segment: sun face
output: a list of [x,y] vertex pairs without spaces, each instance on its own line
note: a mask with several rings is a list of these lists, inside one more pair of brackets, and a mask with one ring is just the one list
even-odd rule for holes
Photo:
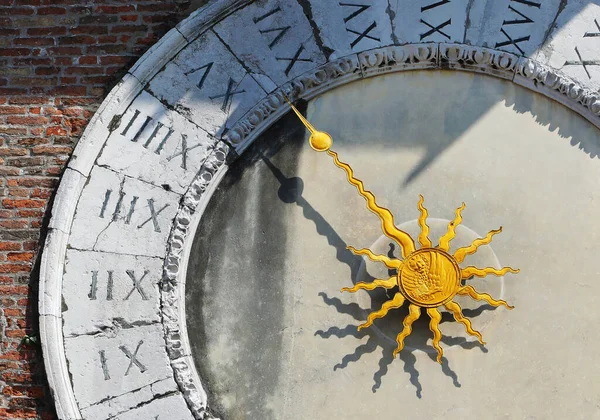
[[[418,238],[421,248],[416,250],[412,239],[407,233],[397,229],[394,236],[388,235],[402,246],[411,250],[402,260],[374,254],[371,250],[348,247],[354,254],[367,256],[374,261],[381,262],[391,269],[396,269],[398,273],[386,280],[377,279],[370,283],[357,283],[353,288],[343,288],[342,291],[355,292],[359,290],[373,290],[377,288],[391,289],[398,285],[399,291],[391,300],[384,303],[381,309],[370,314],[366,322],[358,327],[359,330],[371,326],[375,319],[382,318],[392,309],[401,307],[405,303],[409,303],[409,313],[403,322],[404,329],[397,336],[397,347],[394,353],[394,357],[404,348],[404,340],[412,331],[412,323],[421,316],[421,308],[425,308],[430,318],[429,328],[433,333],[433,345],[438,353],[437,360],[441,363],[443,351],[439,344],[442,336],[439,326],[441,315],[437,308],[443,306],[454,315],[454,319],[465,326],[467,333],[477,337],[480,343],[485,344],[480,333],[472,328],[471,322],[463,316],[460,305],[452,300],[457,295],[468,296],[476,300],[482,300],[495,307],[503,305],[512,310],[505,300],[494,300],[490,295],[477,292],[471,285],[463,285],[463,281],[475,276],[482,277],[491,274],[502,276],[508,272],[515,273],[520,272],[508,266],[498,270],[490,267],[482,268],[471,266],[461,269],[459,265],[467,255],[474,254],[479,246],[489,244],[495,234],[500,233],[502,228],[490,231],[484,238],[476,239],[471,245],[458,249],[452,256],[449,252],[450,241],[455,237],[455,230],[462,220],[461,213],[465,206],[464,202],[456,211],[456,218],[449,223],[447,233],[440,238],[438,247],[433,247],[428,235],[429,228],[426,222],[428,212],[423,205],[424,199],[421,195],[418,205],[420,211],[419,224],[421,231]],[[382,210],[389,211],[379,207],[375,210],[368,207],[377,214]],[[338,161],[340,168],[344,163]],[[349,178],[353,177],[350,171]]]
[[412,331],[412,325],[421,315],[423,307],[430,318],[429,327],[433,334],[433,345],[438,353],[437,360],[440,364],[444,352],[439,344],[442,336],[439,326],[441,315],[438,309],[441,305],[452,313],[456,321],[462,323],[468,333],[476,337],[481,344],[485,344],[481,334],[472,328],[471,322],[463,316],[461,306],[453,300],[456,295],[468,296],[476,300],[482,300],[495,307],[503,305],[509,309],[513,309],[506,301],[493,299],[489,294],[479,293],[470,285],[463,285],[463,281],[475,276],[484,277],[490,274],[502,276],[508,272],[515,273],[520,271],[509,267],[497,269],[491,267],[479,268],[472,266],[460,268],[459,264],[463,262],[466,256],[476,253],[478,247],[490,243],[494,235],[500,233],[502,228],[490,231],[485,237],[474,240],[470,246],[460,248],[450,255],[450,241],[455,237],[455,229],[462,221],[461,214],[465,207],[464,203],[457,209],[455,219],[448,224],[448,230],[440,239],[438,245],[434,247],[429,237],[429,228],[427,224],[428,211],[423,205],[424,199],[421,195],[418,204],[420,212],[418,221],[421,231],[418,237],[420,248],[416,249],[415,242],[409,234],[397,228],[394,223],[394,217],[389,210],[378,205],[373,194],[365,189],[362,181],[354,177],[352,168],[339,160],[337,153],[331,150],[326,150],[336,165],[346,172],[349,183],[355,186],[360,194],[367,202],[367,207],[380,218],[384,234],[394,240],[401,248],[403,260],[375,254],[369,249],[356,249],[351,246],[347,248],[357,255],[363,255],[374,261],[383,263],[387,268],[397,270],[397,274],[387,279],[377,279],[369,283],[360,282],[350,288],[344,288],[341,290],[354,293],[360,290],[373,290],[377,288],[391,289],[397,286],[399,290],[392,299],[384,303],[380,310],[368,314],[367,321],[359,326],[359,330],[370,327],[376,319],[383,318],[391,309],[400,308],[404,303],[409,303],[409,313],[403,321],[403,329],[397,336],[397,347],[394,353],[395,357],[404,347],[404,340]]

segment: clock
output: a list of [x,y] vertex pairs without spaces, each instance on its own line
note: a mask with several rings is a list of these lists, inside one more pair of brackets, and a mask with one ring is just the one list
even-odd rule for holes
[[595,52],[598,8],[573,2],[568,5],[519,1],[469,4],[457,1],[402,4],[271,0],[214,2],[183,22],[138,62],[107,98],[76,149],[57,194],[41,269],[41,333],[49,378],[60,418],[267,419],[398,417],[401,412],[416,417],[551,417],[578,412],[589,419],[597,403],[593,354],[594,298],[598,275],[595,260],[598,166],[600,107]]

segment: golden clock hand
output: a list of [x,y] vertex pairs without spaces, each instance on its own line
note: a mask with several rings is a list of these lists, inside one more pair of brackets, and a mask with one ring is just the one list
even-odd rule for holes
[[415,251],[415,244],[412,238],[405,232],[397,228],[395,225],[393,216],[389,209],[379,206],[376,202],[375,196],[370,191],[365,190],[363,182],[354,176],[352,168],[347,164],[339,160],[337,153],[330,149],[333,142],[332,138],[328,133],[316,130],[302,115],[285,95],[284,96],[287,102],[311,134],[309,140],[310,146],[317,151],[326,151],[333,159],[335,164],[346,172],[349,183],[355,186],[359,193],[367,202],[368,209],[379,217],[381,221],[384,234],[397,242],[401,247],[402,255],[405,258]]
[[321,152],[329,150],[333,142],[332,137],[328,133],[321,131],[316,130],[310,123],[297,109],[284,94],[284,98],[303,124],[311,134],[309,141],[310,146],[315,150]]

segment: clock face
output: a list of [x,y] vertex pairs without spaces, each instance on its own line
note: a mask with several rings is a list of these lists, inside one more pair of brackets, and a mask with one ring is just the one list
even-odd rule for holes
[[379,204],[392,210],[399,228],[418,238],[419,194],[424,195],[433,247],[437,245],[462,202],[467,204],[449,249],[451,253],[503,225],[503,231],[463,261],[459,267],[517,267],[521,273],[467,279],[466,284],[516,307],[513,311],[459,295],[455,299],[487,344],[483,346],[443,306],[440,325],[444,357],[438,365],[424,308],[397,359],[392,356],[408,307],[396,309],[361,332],[356,328],[395,294],[397,289],[341,293],[340,289],[396,274],[390,269],[349,252],[347,246],[373,249],[376,253],[402,258],[397,244],[381,234],[381,223],[328,155],[311,150],[306,141],[308,134],[292,112],[262,135],[229,170],[214,194],[195,233],[187,270],[186,311],[189,338],[196,367],[208,386],[214,410],[226,419],[398,418],[398,413],[409,413],[411,417],[458,418],[469,415],[549,418],[573,412],[572,400],[582,409],[596,401],[598,389],[589,385],[599,373],[592,349],[598,344],[591,330],[598,319],[593,300],[600,290],[594,245],[600,238],[594,220],[600,209],[598,150],[600,139],[596,128],[561,105],[508,82],[479,75],[440,71],[400,73],[354,82],[321,95],[308,103],[305,116],[317,128],[333,135],[333,148],[376,196]]
[[[599,271],[597,267],[600,98],[598,5],[580,1],[372,1],[361,3],[312,0],[221,0],[212,2],[172,30],[138,62],[108,96],[77,145],[56,195],[40,270],[40,334],[49,382],[60,418],[189,420],[217,415],[225,419],[396,419],[404,413],[413,418],[517,418],[594,417],[598,410],[595,354]],[[321,134],[320,153],[308,147],[306,127],[290,109],[288,101],[299,106],[311,124],[333,136],[331,151]],[[377,199],[362,191],[359,179]]]

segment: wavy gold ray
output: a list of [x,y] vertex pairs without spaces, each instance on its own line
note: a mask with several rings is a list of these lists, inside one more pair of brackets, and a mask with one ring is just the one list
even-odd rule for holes
[[377,215],[381,219],[383,233],[387,236],[393,239],[400,245],[403,259],[415,251],[415,243],[409,234],[397,228],[394,223],[394,217],[389,209],[381,207],[376,203],[375,197],[371,192],[364,189],[364,185],[362,181],[354,177],[352,168],[347,164],[339,160],[337,153],[331,150],[327,150],[328,154],[333,157],[335,165],[346,171],[348,182],[356,187],[359,193],[367,202],[368,209]]
[[519,273],[520,269],[514,269],[510,267],[504,267],[500,270],[490,267],[482,268],[478,268],[473,266],[469,266],[461,270],[462,279],[467,279],[471,277],[471,276],[484,277],[489,274],[493,274],[497,276],[502,276],[508,272],[510,272],[514,274]]
[[465,286],[460,288],[457,293],[458,295],[469,296],[475,300],[484,300],[489,304],[495,307],[502,305],[506,306],[509,309],[514,309],[514,306],[509,305],[506,301],[502,300],[496,300],[492,298],[489,294],[485,293],[480,293],[476,291],[474,287],[469,285],[470,286]]
[[419,195],[420,198],[418,203],[418,207],[421,213],[419,218],[418,223],[421,228],[421,231],[418,237],[419,242],[422,247],[432,247],[431,241],[428,237],[429,231],[429,227],[426,222],[428,215],[427,209],[423,206],[424,198],[422,195]]
[[461,206],[456,209],[455,219],[448,224],[448,229],[446,234],[440,238],[439,244],[439,248],[445,251],[449,251],[449,244],[451,240],[455,237],[455,230],[458,225],[462,222],[462,218],[461,213],[467,205],[463,202]]
[[398,308],[402,306],[405,300],[401,293],[396,293],[393,299],[384,303],[380,310],[370,313],[367,318],[366,322],[358,326],[358,332],[364,328],[370,327],[373,323],[375,319],[382,318],[387,314],[390,309]]
[[404,326],[403,331],[399,333],[396,340],[398,344],[397,348],[393,351],[393,357],[396,357],[399,352],[404,348],[404,340],[407,336],[411,334],[412,330],[412,326],[413,322],[419,318],[421,314],[421,307],[411,304],[409,306],[409,313],[402,322]]
[[451,301],[443,305],[452,312],[456,321],[461,323],[465,326],[467,333],[476,337],[477,337],[480,343],[486,345],[482,338],[482,335],[477,331],[473,329],[470,320],[464,317],[462,313],[462,310],[459,304],[453,301]]
[[351,246],[347,246],[347,249],[357,255],[365,255],[371,260],[377,262],[381,262],[386,265],[387,268],[394,269],[400,269],[404,263],[400,260],[394,259],[388,257],[384,255],[374,254],[371,250],[367,248],[361,249],[357,249]]
[[380,279],[376,279],[370,283],[361,282],[357,283],[351,288],[346,287],[341,289],[342,292],[349,292],[353,293],[359,290],[366,290],[370,291],[377,288],[381,288],[390,289],[397,285],[396,275],[386,280]]
[[459,248],[454,254],[454,257],[458,263],[463,262],[466,256],[470,255],[475,253],[479,246],[489,244],[491,241],[493,236],[503,231],[501,226],[498,230],[492,230],[483,238],[479,238],[474,240],[472,244],[466,247]]
[[427,312],[430,318],[431,318],[429,326],[430,330],[434,333],[432,345],[438,351],[437,360],[441,365],[441,361],[443,354],[443,350],[439,344],[442,336],[441,332],[439,329],[439,323],[441,319],[441,315],[437,309],[438,308],[428,308]]

